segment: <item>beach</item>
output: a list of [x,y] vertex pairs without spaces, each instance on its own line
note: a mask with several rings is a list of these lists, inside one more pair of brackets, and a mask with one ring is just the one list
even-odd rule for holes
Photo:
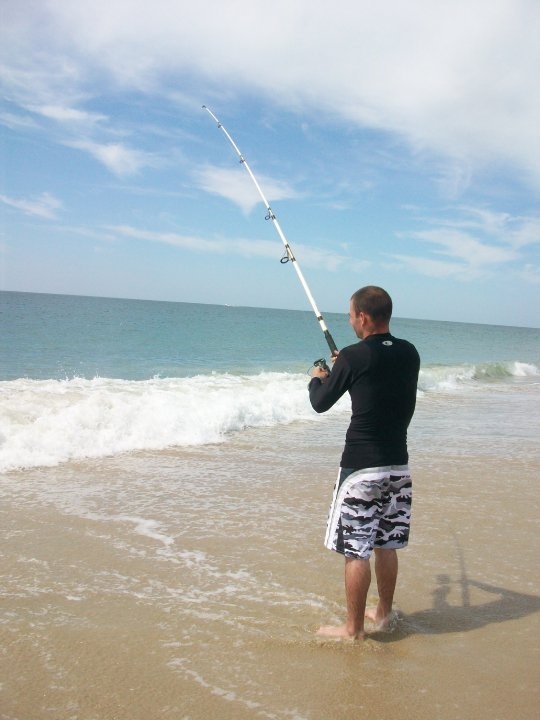
[[[412,447],[414,478],[414,518],[411,545],[400,553],[400,575],[396,601],[397,616],[390,632],[374,632],[364,643],[323,641],[313,635],[320,623],[339,622],[343,616],[342,558],[321,547],[325,518],[339,452],[342,420],[333,419],[315,426],[305,423],[239,433],[226,444],[121,456],[5,474],[2,481],[2,521],[5,537],[2,555],[2,717],[9,720],[139,718],[292,718],[311,720],[345,718],[358,711],[383,720],[405,712],[419,718],[534,718],[538,700],[538,639],[540,602],[538,581],[535,480],[540,466],[534,439],[524,442],[522,458],[491,461],[482,451],[462,453],[457,446],[443,453],[442,426],[433,435],[432,447]],[[468,404],[456,401],[445,421],[466,431]],[[433,410],[420,407],[415,420],[420,435]]]
[[[0,720],[187,720],[268,718],[272,720],[345,720],[358,714],[381,720],[413,715],[417,720],[498,720],[534,718],[538,707],[540,599],[537,480],[540,467],[540,333],[533,329],[395,320],[396,334],[413,339],[423,359],[416,412],[409,430],[410,465],[413,475],[413,513],[410,546],[399,553],[400,567],[393,620],[385,633],[369,625],[365,642],[324,640],[315,635],[319,626],[344,621],[343,558],[323,548],[326,518],[349,416],[346,401],[320,417],[308,407],[306,371],[321,339],[305,331],[305,313],[5,293],[4,318],[8,336],[0,362],[0,512],[4,538],[0,550]],[[329,316],[337,336],[348,337],[345,319]],[[242,354],[230,342],[232,327],[241,340]],[[367,601],[377,601],[374,584]],[[225,371],[227,357],[237,362]]]

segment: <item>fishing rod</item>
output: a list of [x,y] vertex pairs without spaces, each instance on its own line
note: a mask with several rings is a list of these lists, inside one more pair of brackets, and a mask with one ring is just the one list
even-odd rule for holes
[[[241,164],[245,167],[259,194],[266,208],[267,212],[265,219],[271,220],[277,232],[285,247],[285,254],[280,260],[284,264],[291,261],[323,333],[332,355],[337,354],[338,349],[326,325],[323,317],[317,306],[312,294],[309,288],[290,245],[287,240],[273,211],[250,167],[236,144],[224,126],[210,109],[205,104],[201,107],[206,110],[216,123],[218,128],[221,129],[239,157]],[[315,361],[314,365],[318,365],[328,370],[328,367],[323,359]]]

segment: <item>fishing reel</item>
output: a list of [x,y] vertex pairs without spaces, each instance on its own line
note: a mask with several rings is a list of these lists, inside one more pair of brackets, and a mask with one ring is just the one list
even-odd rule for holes
[[325,358],[321,358],[315,361],[314,361],[313,365],[314,367],[318,367],[320,368],[329,374],[331,372],[330,368],[326,362]]

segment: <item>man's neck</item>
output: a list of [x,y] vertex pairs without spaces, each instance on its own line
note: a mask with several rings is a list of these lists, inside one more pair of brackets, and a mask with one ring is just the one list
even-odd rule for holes
[[365,339],[369,337],[374,335],[387,334],[390,332],[389,325],[381,326],[376,327],[374,326],[370,328],[366,328],[364,333],[362,335],[362,339]]

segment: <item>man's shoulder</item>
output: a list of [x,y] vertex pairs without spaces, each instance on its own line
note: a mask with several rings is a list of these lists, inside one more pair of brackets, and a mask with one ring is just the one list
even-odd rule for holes
[[340,368],[344,371],[355,372],[366,369],[371,363],[372,350],[365,341],[360,341],[345,347],[340,350],[335,366]]
[[370,362],[371,358],[378,357],[380,350],[391,350],[396,353],[419,359],[419,354],[415,346],[408,340],[395,337],[389,333],[387,334],[375,335],[369,336],[363,340],[345,347],[341,349],[338,358],[341,358],[341,362],[354,365],[358,363]]
[[400,347],[404,349],[408,349],[412,353],[418,354],[417,349],[413,343],[407,340],[402,338],[397,338],[391,335],[391,340],[395,343]]
[[339,356],[349,360],[355,357],[361,356],[369,352],[369,347],[363,341],[359,341],[343,348],[339,352]]
[[400,359],[400,361],[403,365],[408,367],[416,372],[419,372],[420,362],[420,356],[417,349],[414,344],[407,340],[400,338],[392,338],[396,354]]

